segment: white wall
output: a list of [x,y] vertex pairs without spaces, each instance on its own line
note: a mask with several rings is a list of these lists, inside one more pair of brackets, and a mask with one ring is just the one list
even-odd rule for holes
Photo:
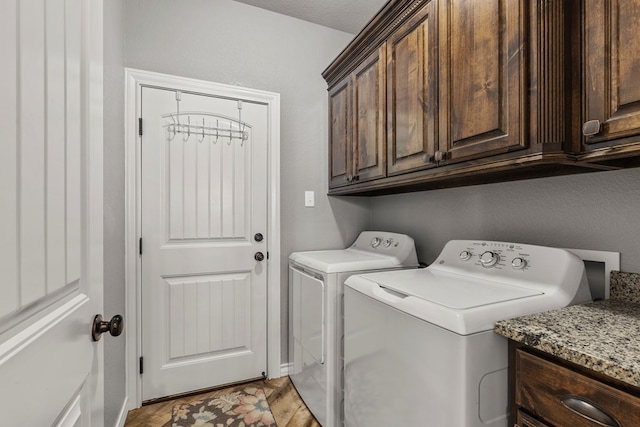
[[[116,314],[125,314],[125,307],[124,206],[124,51],[123,0],[105,0],[104,6],[104,196],[104,316],[109,319]],[[108,336],[104,339],[105,359],[105,426],[113,426],[118,419],[126,394],[125,367],[125,346],[127,329],[125,320],[125,330],[121,336],[116,338]]]
[[614,251],[621,252],[621,270],[640,273],[640,168],[610,172],[602,172],[441,190],[376,197],[372,199],[372,226],[411,234],[417,242],[419,259],[428,263],[433,262],[446,242],[452,239],[481,239],[509,241],[572,248]]
[[[287,356],[287,258],[292,251],[343,247],[352,241],[369,222],[369,199],[332,199],[327,198],[327,102],[326,85],[320,73],[351,39],[352,35],[228,0],[126,0],[125,5],[125,66],[134,68],[277,92],[281,94],[281,156],[282,300],[283,362]],[[304,190],[316,191],[316,208],[304,208]]]

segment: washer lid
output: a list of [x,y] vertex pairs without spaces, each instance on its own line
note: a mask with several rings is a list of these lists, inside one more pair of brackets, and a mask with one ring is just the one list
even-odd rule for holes
[[306,266],[321,272],[327,273],[331,273],[385,269],[403,266],[394,256],[383,255],[355,249],[344,249],[342,250],[332,250],[318,251],[298,252],[291,254],[290,260],[301,265]]
[[[345,297],[350,288],[381,303],[420,319],[463,336],[492,330],[495,322],[499,320],[555,308],[566,305],[566,301],[556,295],[548,295],[541,291],[439,271],[427,269],[389,271],[350,276],[345,282]],[[349,310],[349,298],[345,298],[345,313]]]
[[376,282],[380,287],[390,289],[403,295],[416,297],[456,310],[463,310],[542,294],[544,293],[537,290],[520,287],[441,271],[426,269],[418,269],[378,273],[364,276],[369,280]]

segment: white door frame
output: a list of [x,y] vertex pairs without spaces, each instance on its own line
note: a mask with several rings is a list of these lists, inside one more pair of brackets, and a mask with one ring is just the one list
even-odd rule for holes
[[142,86],[150,86],[259,102],[267,105],[269,129],[268,142],[268,204],[267,249],[269,256],[267,283],[267,368],[270,379],[281,376],[280,273],[280,124],[280,94],[135,69],[125,68],[126,85],[125,126],[125,212],[126,224],[125,239],[126,274],[127,362],[126,371],[129,409],[140,407],[142,398],[142,383],[139,372],[139,358],[142,350],[141,323],[141,265],[138,244],[140,236],[141,210],[140,203],[141,181],[140,161],[141,151],[140,137],[138,133],[138,119],[141,115],[140,95]]

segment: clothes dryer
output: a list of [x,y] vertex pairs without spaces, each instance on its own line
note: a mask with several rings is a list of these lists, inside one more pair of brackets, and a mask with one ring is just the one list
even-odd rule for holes
[[353,274],[366,272],[419,267],[413,239],[406,235],[387,232],[363,231],[351,246],[345,249],[292,253],[289,259],[289,283],[290,313],[289,346],[290,376],[293,384],[309,409],[323,427],[336,427],[342,425],[343,375],[343,288],[345,279]]

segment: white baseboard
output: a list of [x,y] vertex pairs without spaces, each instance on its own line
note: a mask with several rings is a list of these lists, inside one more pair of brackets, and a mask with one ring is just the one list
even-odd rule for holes
[[119,416],[117,421],[114,427],[124,427],[128,413],[128,408],[127,410],[128,402],[128,398],[125,398],[123,402]]
[[288,376],[291,370],[292,363],[285,363],[283,364],[281,364],[280,371],[280,377]]

